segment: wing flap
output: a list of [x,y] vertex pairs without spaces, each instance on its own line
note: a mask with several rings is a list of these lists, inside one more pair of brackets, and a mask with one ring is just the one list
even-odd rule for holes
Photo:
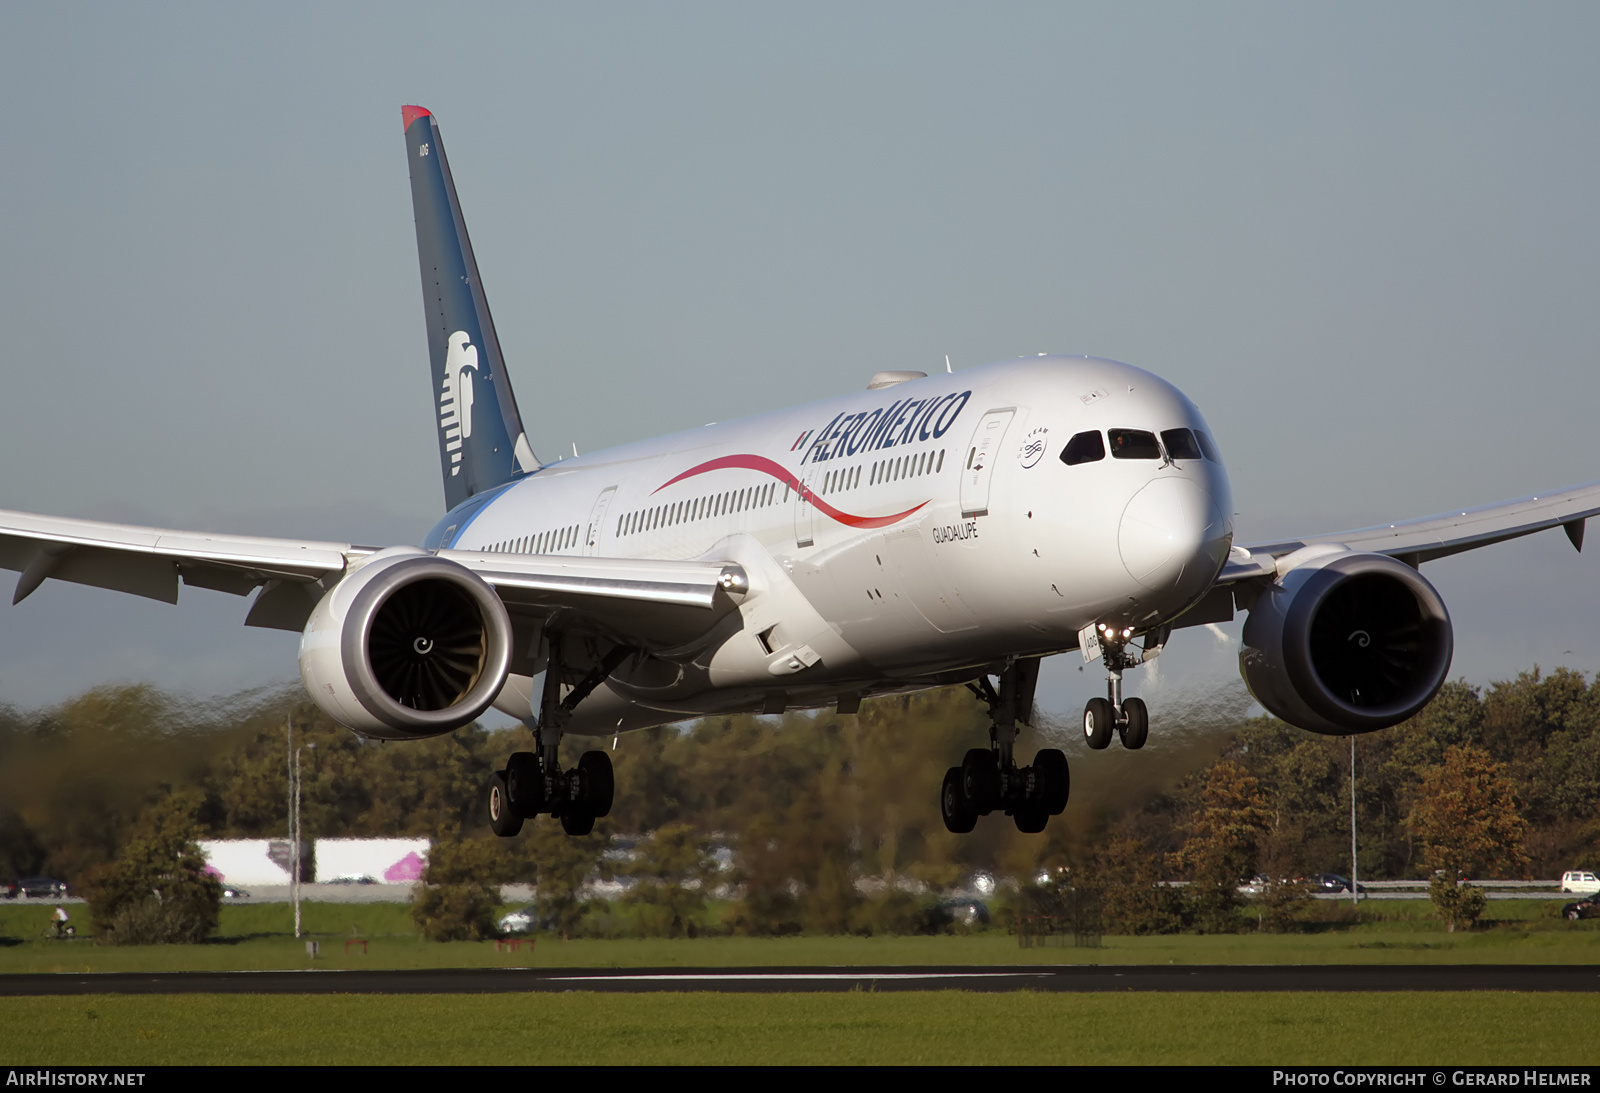
[[718,592],[741,594],[746,580],[742,567],[722,561],[670,561],[546,555],[518,555],[445,549],[437,552],[437,556],[466,566],[494,586],[508,603],[522,602],[537,603],[573,596],[616,599],[712,609]]
[[688,643],[710,631],[750,590],[745,570],[735,563],[697,560],[672,561],[440,550],[437,556],[462,564],[491,584],[514,615],[548,618],[558,612],[587,628],[645,648],[666,648]]

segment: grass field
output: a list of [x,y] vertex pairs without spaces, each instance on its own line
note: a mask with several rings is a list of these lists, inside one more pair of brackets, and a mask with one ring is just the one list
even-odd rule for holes
[[[292,913],[286,905],[225,906],[219,936],[203,946],[100,947],[88,938],[66,941],[43,940],[49,907],[15,906],[0,909],[0,972],[45,972],[466,967],[630,967],[1080,963],[1123,964],[1529,963],[1600,964],[1600,922],[1565,923],[1542,901],[1496,901],[1494,922],[1474,931],[1446,934],[1421,903],[1366,904],[1361,918],[1310,925],[1307,933],[1135,937],[1106,935],[1100,948],[1048,947],[1024,949],[1002,928],[965,935],[928,936],[562,940],[545,935],[516,951],[499,951],[489,942],[429,943],[417,937],[404,904],[305,904],[302,927],[322,950],[313,962],[292,934]],[[351,936],[367,939],[366,951],[344,948]]]
[[[182,1063],[960,1063],[1527,1064],[1600,1065],[1600,995],[1475,992],[1452,994],[986,994],[969,992],[733,995],[711,994],[575,994],[422,996],[94,996],[0,999],[0,1062],[16,1065],[84,1064],[130,1066]],[[50,907],[0,906],[0,973],[317,968],[732,966],[945,964],[1600,963],[1600,923],[1564,923],[1547,901],[1495,901],[1492,922],[1475,931],[1445,934],[1423,903],[1378,902],[1321,909],[1325,920],[1288,935],[1105,937],[1101,948],[1021,948],[1005,929],[947,936],[561,940],[543,935],[514,953],[487,943],[433,944],[417,938],[405,904],[306,904],[302,926],[322,947],[314,964],[293,934],[287,905],[225,906],[219,936],[205,945],[114,948],[44,938]],[[367,939],[367,952],[344,950],[350,937]]]
[[823,1063],[993,1064],[1004,1063],[1551,1065],[1600,1065],[1600,995],[1479,992],[1456,994],[981,994],[964,992],[859,994],[599,994],[455,996],[89,996],[0,1000],[0,1059],[12,1065],[304,1064]]

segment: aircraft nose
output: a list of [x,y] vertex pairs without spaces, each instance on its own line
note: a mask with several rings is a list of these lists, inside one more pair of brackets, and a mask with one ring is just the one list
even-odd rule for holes
[[1143,486],[1126,506],[1119,528],[1119,548],[1125,568],[1138,584],[1153,591],[1174,590],[1184,597],[1198,591],[1198,586],[1211,580],[1226,554],[1229,535],[1227,525],[1216,502],[1200,483],[1181,477],[1161,477]]

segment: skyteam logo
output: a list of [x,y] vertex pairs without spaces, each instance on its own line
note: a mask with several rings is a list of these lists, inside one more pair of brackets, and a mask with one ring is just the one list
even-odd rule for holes
[[440,399],[440,424],[450,462],[450,475],[455,476],[460,474],[463,441],[471,436],[474,395],[474,375],[479,370],[477,349],[466,332],[458,331],[449,335]]

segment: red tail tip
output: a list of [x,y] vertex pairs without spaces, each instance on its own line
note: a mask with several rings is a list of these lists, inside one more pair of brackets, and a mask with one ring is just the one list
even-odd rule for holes
[[408,131],[413,122],[420,117],[431,116],[430,111],[419,106],[405,104],[402,108],[403,128]]

